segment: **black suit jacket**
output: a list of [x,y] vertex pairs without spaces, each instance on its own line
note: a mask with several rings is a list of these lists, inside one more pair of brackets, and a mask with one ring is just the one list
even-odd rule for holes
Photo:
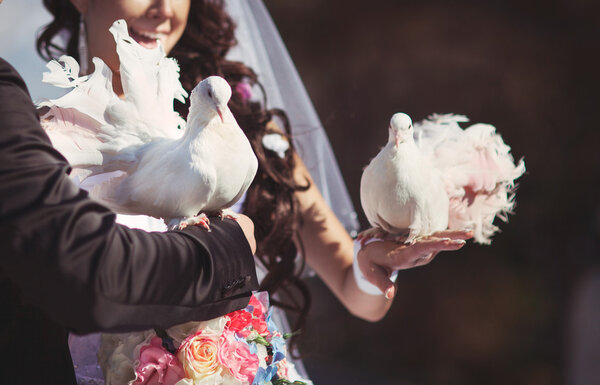
[[213,318],[246,306],[251,291],[258,288],[254,263],[250,248],[239,226],[233,221],[213,221],[211,234],[192,226],[183,232],[147,233],[118,225],[112,212],[87,197],[87,193],[77,188],[68,178],[69,167],[66,161],[52,146],[39,124],[35,109],[22,79],[8,63],[0,59],[0,345],[2,352],[0,362],[0,384],[75,384],[67,343],[68,330],[83,333],[98,331],[123,332],[170,326],[187,321]]

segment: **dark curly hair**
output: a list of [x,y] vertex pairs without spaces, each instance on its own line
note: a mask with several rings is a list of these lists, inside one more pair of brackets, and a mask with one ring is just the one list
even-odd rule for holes
[[[295,166],[294,151],[287,151],[283,159],[271,151],[265,151],[262,145],[262,139],[265,134],[277,130],[271,126],[274,116],[278,118],[291,145],[289,122],[284,112],[277,109],[266,110],[266,97],[264,90],[262,103],[247,100],[236,88],[241,81],[262,88],[254,71],[243,63],[226,60],[225,56],[230,48],[236,44],[234,33],[235,24],[225,11],[222,0],[192,0],[185,32],[170,54],[180,64],[182,85],[189,93],[202,78],[214,75],[222,76],[229,82],[234,92],[228,105],[247,136],[259,161],[258,173],[248,191],[244,206],[244,213],[252,219],[255,225],[255,236],[257,240],[257,255],[268,270],[268,275],[262,280],[261,290],[280,293],[280,300],[272,297],[272,304],[297,313],[294,329],[298,330],[303,326],[310,303],[309,291],[299,275],[303,269],[298,267],[296,262],[298,251],[295,242],[301,222],[301,215],[295,192],[309,189],[309,181],[302,185],[295,181],[293,173]],[[44,28],[37,41],[37,52],[48,61],[66,53],[78,60],[79,13],[69,0],[43,0],[45,6],[54,17],[53,21]],[[69,38],[64,48],[52,40],[66,29]],[[189,106],[177,102],[175,108],[185,119]],[[305,261],[301,257],[302,267]]]

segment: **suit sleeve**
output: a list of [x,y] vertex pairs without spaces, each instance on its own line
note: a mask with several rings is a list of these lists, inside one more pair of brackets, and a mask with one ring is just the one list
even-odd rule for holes
[[233,220],[212,221],[212,232],[208,233],[199,228],[192,227],[183,232],[149,233],[124,227],[115,223],[115,216],[111,211],[90,199],[85,191],[78,189],[68,178],[69,167],[66,161],[52,146],[40,126],[35,110],[23,81],[12,67],[0,58],[0,278],[6,278],[19,288],[22,296],[46,312],[50,317],[77,332],[108,331],[131,331],[157,327],[166,327],[187,321],[213,318],[246,306],[251,291],[258,288],[253,256],[241,229]]

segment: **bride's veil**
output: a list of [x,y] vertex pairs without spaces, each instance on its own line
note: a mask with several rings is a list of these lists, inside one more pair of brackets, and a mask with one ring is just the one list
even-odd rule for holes
[[297,150],[310,172],[312,177],[327,202],[351,235],[355,235],[358,228],[357,216],[346,188],[326,134],[296,69],[269,13],[261,0],[226,0],[226,9],[237,25],[236,34],[238,45],[232,48],[227,56],[231,60],[240,61],[249,66],[256,72],[267,94],[267,108],[280,108],[285,111],[290,121],[293,140]]

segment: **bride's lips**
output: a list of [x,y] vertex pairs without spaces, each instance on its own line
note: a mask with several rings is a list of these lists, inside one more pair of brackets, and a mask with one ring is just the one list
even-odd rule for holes
[[150,31],[143,31],[137,30],[133,28],[129,28],[129,32],[131,37],[142,46],[145,48],[150,49],[156,48],[158,45],[158,40],[162,40],[166,36],[166,32]]

